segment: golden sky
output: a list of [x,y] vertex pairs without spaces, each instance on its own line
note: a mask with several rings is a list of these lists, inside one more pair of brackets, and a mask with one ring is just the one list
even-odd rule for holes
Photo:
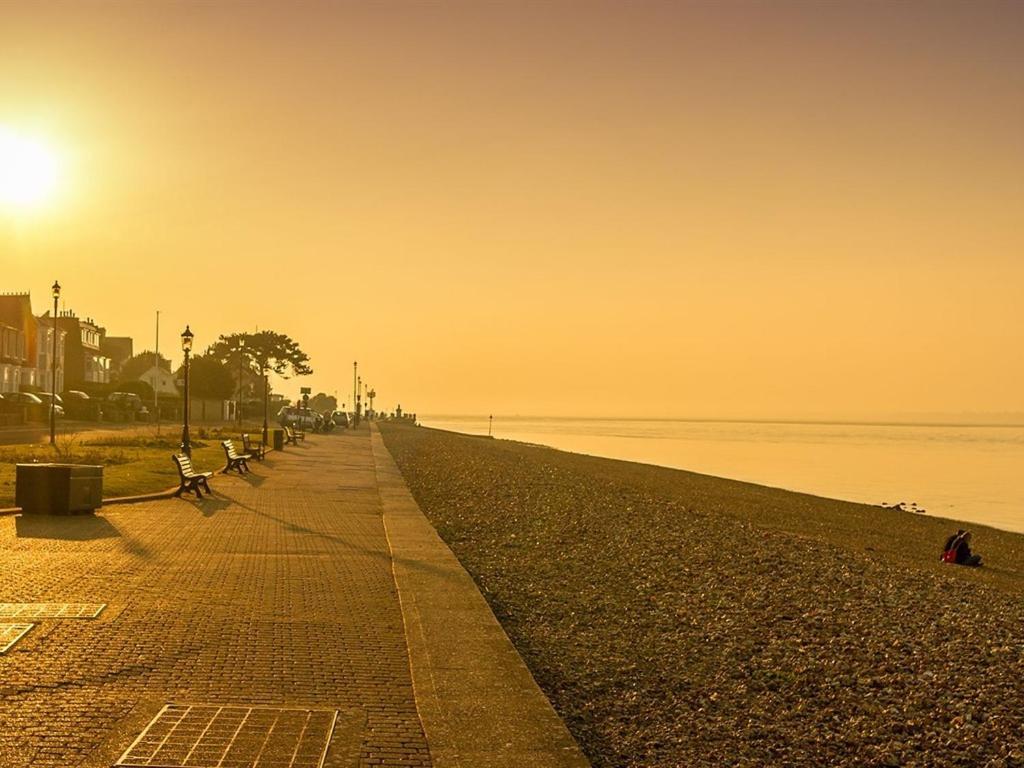
[[1024,4],[1010,2],[690,3],[48,3],[0,1],[0,124],[42,138],[58,152],[62,171],[57,194],[38,210],[0,213],[0,290],[30,289],[41,313],[55,277],[65,286],[66,305],[151,349],[155,310],[162,310],[162,349],[174,349],[186,321],[202,348],[220,333],[262,327],[289,333],[310,353],[316,373],[304,384],[348,398],[354,359],[389,408],[397,401],[418,412],[726,417],[867,417],[944,413],[1024,412]]

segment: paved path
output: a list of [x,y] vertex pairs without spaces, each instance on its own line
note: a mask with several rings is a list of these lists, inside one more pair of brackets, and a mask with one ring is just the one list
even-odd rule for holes
[[[109,604],[97,620],[44,619],[0,660],[0,766],[110,766],[166,703],[302,707],[339,710],[338,723],[326,766],[432,765],[417,706],[402,606],[395,580],[396,562],[404,575],[413,565],[408,555],[393,551],[385,525],[386,511],[405,486],[393,473],[386,478],[392,501],[383,502],[377,474],[394,468],[380,444],[365,433],[315,436],[283,453],[272,454],[246,478],[217,476],[211,481],[217,496],[198,502],[174,500],[107,508],[97,517],[0,517],[0,602],[96,602]],[[509,702],[543,710],[548,705],[522,667]],[[558,720],[545,713],[540,716],[563,756],[576,749]],[[424,591],[448,587],[407,581],[403,600],[424,605]],[[457,696],[447,705],[433,691],[426,696],[433,723],[439,709],[461,707]],[[447,744],[431,744],[444,765],[462,765]],[[430,659],[414,651],[414,674],[434,676]],[[449,562],[425,568],[443,581],[461,568]],[[489,751],[488,733],[481,733],[472,749]],[[584,765],[576,753],[558,765]],[[416,614],[417,627],[437,621]],[[492,709],[502,718],[509,707]]]
[[588,768],[589,764],[542,692],[467,572],[423,515],[376,430],[372,440],[384,521],[393,554],[395,576],[402,605],[418,708],[428,739],[435,768],[502,768],[509,766],[536,768]]

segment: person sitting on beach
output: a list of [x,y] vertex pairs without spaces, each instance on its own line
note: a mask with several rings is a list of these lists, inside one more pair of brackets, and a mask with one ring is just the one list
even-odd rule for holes
[[972,554],[969,544],[971,532],[960,529],[947,540],[941,559],[943,562],[969,566],[981,566],[981,555]]

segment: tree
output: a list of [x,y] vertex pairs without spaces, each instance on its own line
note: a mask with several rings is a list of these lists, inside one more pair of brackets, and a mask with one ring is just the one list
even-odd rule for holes
[[[229,368],[214,356],[208,354],[204,356],[198,355],[192,357],[190,362],[189,379],[190,395],[195,398],[219,400],[226,400],[231,398],[235,391],[235,381]],[[179,379],[184,378],[184,367],[180,366],[176,375]]]
[[[223,363],[232,363],[236,372],[240,361],[243,367],[248,367],[250,371],[263,377],[263,395],[269,397],[269,383],[266,377],[268,372],[273,372],[285,378],[308,375],[314,372],[309,365],[309,356],[304,353],[296,342],[286,335],[270,331],[261,331],[254,333],[238,333],[220,336],[217,341],[207,350],[207,355],[217,359]],[[268,441],[267,418],[266,412],[264,416],[263,437],[264,444]]]
[[[270,331],[262,331],[254,333],[238,333],[220,336],[217,342],[210,347],[206,354],[226,364],[233,364],[237,367],[241,355],[243,364],[255,373],[273,372],[285,378],[308,375],[314,372],[309,365],[309,356],[304,353],[296,342],[286,335]],[[239,343],[244,341],[244,347]]]
[[171,368],[169,360],[163,356],[150,351],[144,351],[132,357],[122,365],[119,375],[120,381],[130,381],[139,380],[142,375],[153,367],[159,361],[159,366],[170,373]]
[[337,401],[335,397],[327,395],[324,393],[319,393],[310,398],[308,404],[310,409],[322,413],[328,411],[332,411],[337,410]]

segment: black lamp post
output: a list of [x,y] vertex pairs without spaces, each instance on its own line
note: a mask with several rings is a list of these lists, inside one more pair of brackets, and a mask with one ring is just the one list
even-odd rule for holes
[[52,378],[51,385],[50,424],[50,444],[55,446],[56,408],[57,370],[58,344],[58,322],[57,318],[58,308],[58,303],[61,287],[56,279],[51,289],[54,303],[53,322],[53,357],[51,365]]
[[243,365],[243,360],[245,345],[245,339],[241,337],[238,341],[238,346],[237,350],[239,357],[239,376],[238,393],[237,410],[239,429],[241,429],[243,421],[242,408]]
[[189,432],[190,398],[189,376],[190,362],[190,353],[194,336],[187,324],[185,331],[181,335],[182,348],[184,355],[184,392],[183,425],[181,443],[181,449],[183,453],[191,458],[191,446]]
[[355,420],[357,427],[361,421],[362,401],[361,402],[362,394],[362,384],[361,377],[357,377],[357,379],[355,413]]
[[268,443],[268,421],[269,399],[269,385],[267,369],[265,363],[262,368],[264,380],[264,409],[262,433],[262,442],[265,447]]

